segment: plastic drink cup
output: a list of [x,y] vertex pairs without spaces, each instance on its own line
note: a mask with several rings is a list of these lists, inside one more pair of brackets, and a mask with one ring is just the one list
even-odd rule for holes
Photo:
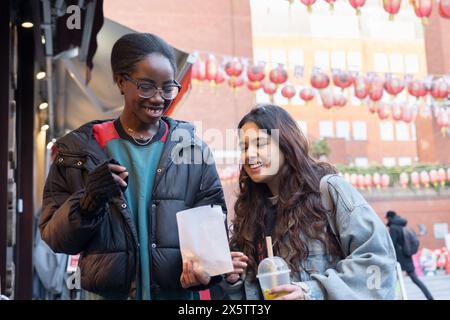
[[282,258],[275,256],[262,260],[258,267],[258,272],[257,277],[259,281],[265,300],[271,300],[287,294],[287,292],[283,292],[272,294],[270,292],[273,288],[281,285],[290,284],[290,271],[286,263]]

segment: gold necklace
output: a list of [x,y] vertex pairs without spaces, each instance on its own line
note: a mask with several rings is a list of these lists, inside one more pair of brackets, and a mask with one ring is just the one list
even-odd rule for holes
[[132,129],[128,127],[127,126],[127,131],[131,133],[130,135],[132,136],[135,135],[139,135],[139,139],[144,140],[151,139],[151,137],[144,137],[144,135],[140,134],[139,134],[135,131]]
[[127,126],[127,130],[129,133],[129,134],[136,144],[143,146],[147,145],[152,141],[152,137],[145,138],[144,136],[139,134],[140,138],[138,139],[142,140],[146,140],[143,142],[139,142],[134,136],[134,134],[138,134],[135,131]]

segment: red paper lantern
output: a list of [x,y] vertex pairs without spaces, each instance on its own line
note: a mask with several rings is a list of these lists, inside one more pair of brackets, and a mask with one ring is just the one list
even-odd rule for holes
[[422,184],[426,187],[429,187],[430,177],[428,173],[429,172],[423,171],[421,172],[420,173],[420,180]]
[[229,77],[238,77],[242,74],[244,67],[242,63],[236,58],[234,58],[226,63],[225,66],[225,71]]
[[378,188],[376,189],[380,189],[381,185],[381,175],[378,173],[374,173],[373,176],[373,184]]
[[409,177],[407,173],[403,172],[400,175],[399,179],[400,183],[400,185],[404,188],[406,188],[408,184],[409,180]]
[[262,64],[255,64],[257,65],[252,65],[252,66],[248,68],[247,73],[248,80],[252,82],[259,81],[259,82],[263,80],[265,77],[265,66]]
[[439,127],[439,128],[444,129],[449,125],[449,116],[446,110],[444,109],[440,109],[437,114],[436,122]]
[[225,71],[221,68],[219,66],[219,68],[217,72],[216,76],[214,80],[216,85],[220,85],[221,84],[225,81],[226,77]]
[[378,101],[382,98],[383,94],[383,92],[384,80],[377,76],[377,77],[374,78],[370,80],[369,87],[369,98],[373,101]]
[[422,22],[425,26],[428,22],[428,19],[430,16],[432,12],[433,4],[433,0],[411,0],[413,4],[416,16],[422,19]]
[[243,77],[231,77],[228,81],[229,86],[233,88],[234,89],[236,89],[244,85],[245,81],[244,81]]
[[362,174],[358,174],[357,177],[357,187],[362,189],[365,188],[365,182],[364,175]]
[[371,188],[373,186],[373,182],[372,175],[368,174],[365,174],[364,177],[364,183],[366,187]]
[[344,107],[347,103],[347,98],[342,94],[338,94],[334,96],[333,101],[335,106],[340,107]]
[[330,80],[327,74],[317,70],[314,70],[311,76],[311,85],[316,89],[320,90],[325,88],[329,86]]
[[411,181],[413,185],[417,188],[419,188],[420,180],[419,173],[415,171],[411,173]]
[[438,182],[441,183],[441,186],[444,186],[446,181],[446,173],[444,169],[443,168],[439,168],[441,169],[438,169]]
[[310,12],[312,11],[312,7],[311,6],[317,1],[315,0],[300,0],[306,7],[307,5],[307,9],[309,13]]
[[368,102],[368,106],[369,112],[373,114],[378,111],[378,103],[372,102],[374,101],[369,100]]
[[357,76],[354,81],[354,95],[361,100],[366,98],[369,93],[369,86],[366,77],[362,76]]
[[339,71],[334,71],[332,76],[334,84],[342,89],[344,89],[348,87],[353,84],[354,80],[354,79],[350,72],[338,70]]
[[296,92],[295,87],[291,85],[287,85],[283,87],[281,91],[282,96],[290,100],[295,96]]
[[307,102],[313,100],[315,96],[314,90],[308,87],[304,87],[306,88],[301,89],[300,94],[300,98]]
[[402,119],[401,120],[407,123],[411,123],[413,121],[415,114],[415,112],[413,108],[406,106],[403,109],[402,115]]
[[269,76],[270,81],[278,85],[286,82],[288,78],[288,74],[286,70],[280,65],[278,67],[270,71]]
[[445,18],[450,19],[450,0],[440,0],[438,6],[439,10],[438,10],[441,17]]
[[449,91],[448,85],[444,79],[440,78],[441,79],[437,79],[432,82],[431,87],[430,94],[436,99],[444,99],[448,97]]
[[438,177],[438,173],[437,170],[433,169],[431,171],[430,169],[429,175],[431,183],[436,187],[437,187],[439,181]]
[[361,12],[360,8],[365,5],[366,0],[349,0],[350,3],[353,8],[355,8],[357,16],[358,14],[359,16]]
[[247,84],[247,88],[251,91],[255,91],[260,89],[261,87],[262,89],[262,82],[256,81],[254,82],[248,82]]
[[387,105],[384,103],[380,103],[377,110],[378,116],[380,120],[386,120],[389,116],[389,110],[388,105]]
[[206,71],[204,62],[199,58],[197,58],[197,59],[193,65],[191,71],[191,76],[193,80],[194,83],[199,82],[197,81],[202,81],[206,79]]
[[269,95],[271,95],[275,94],[277,90],[277,86],[273,82],[267,81],[263,81],[262,83],[262,87],[264,92]]
[[383,7],[386,12],[389,13],[389,19],[392,20],[394,19],[394,16],[398,13],[401,6],[401,0],[383,0]]
[[387,92],[392,95],[398,95],[404,89],[405,85],[404,81],[403,80],[396,77],[389,77],[386,81],[384,87]]
[[325,90],[327,91],[322,91],[320,95],[321,97],[322,103],[324,108],[329,109],[331,109],[334,105],[334,96],[330,90]]
[[387,188],[389,186],[390,182],[390,176],[386,174],[383,174],[381,177],[381,184],[383,188]]
[[402,119],[402,115],[403,111],[401,106],[398,104],[393,104],[392,107],[392,116],[393,120],[398,121],[400,121]]
[[218,71],[218,65],[216,59],[213,55],[209,54],[208,54],[206,59],[205,62],[205,67],[206,71],[205,75],[207,80],[210,81],[215,81]]
[[409,94],[417,98],[419,98],[425,96],[427,92],[426,86],[424,82],[420,80],[414,80],[408,83],[408,90]]

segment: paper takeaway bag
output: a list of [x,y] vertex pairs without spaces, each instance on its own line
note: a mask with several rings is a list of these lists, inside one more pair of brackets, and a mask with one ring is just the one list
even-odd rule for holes
[[203,206],[181,211],[177,213],[177,218],[180,247],[183,260],[191,259],[199,262],[200,266],[211,276],[232,272],[233,269],[230,250],[226,233],[224,217],[221,207],[217,206]]

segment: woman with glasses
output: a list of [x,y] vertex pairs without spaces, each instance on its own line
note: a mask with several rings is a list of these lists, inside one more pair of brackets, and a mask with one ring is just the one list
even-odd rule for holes
[[123,36],[114,44],[111,55],[111,63],[114,81],[124,98],[124,110],[117,119],[89,122],[58,140],[56,157],[46,181],[43,199],[44,210],[40,222],[42,237],[54,251],[69,254],[81,253],[79,263],[82,288],[93,298],[126,299],[193,299],[198,297],[197,292],[220,281],[222,277],[211,277],[200,270],[195,262],[182,262],[177,229],[176,212],[190,208],[205,205],[221,205],[226,214],[226,209],[222,187],[210,152],[207,146],[194,135],[194,129],[191,124],[166,117],[164,113],[179,93],[182,86],[175,80],[176,64],[172,49],[165,41],[154,35],[145,33],[134,33]]

